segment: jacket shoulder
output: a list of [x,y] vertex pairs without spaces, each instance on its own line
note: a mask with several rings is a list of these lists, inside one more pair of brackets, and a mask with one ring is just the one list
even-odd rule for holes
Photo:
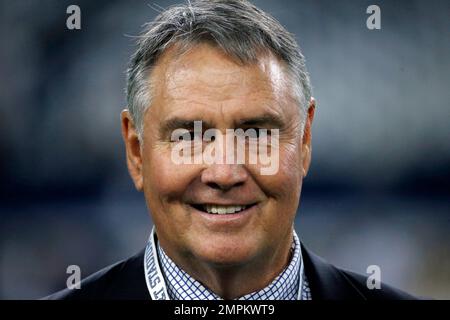
[[106,267],[82,280],[80,284],[80,289],[65,289],[43,298],[43,300],[110,300],[133,299],[137,300],[150,299],[145,283],[145,277],[143,265],[143,260],[144,252],[142,249],[139,253],[127,259],[118,262]]

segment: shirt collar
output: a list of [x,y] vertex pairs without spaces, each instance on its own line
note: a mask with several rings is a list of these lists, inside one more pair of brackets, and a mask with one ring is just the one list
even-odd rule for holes
[[[300,241],[294,229],[292,247],[293,253],[290,261],[287,267],[266,287],[258,291],[250,293],[238,298],[238,300],[296,300],[298,295],[299,287],[300,273],[302,261]],[[222,300],[222,298],[204,286],[175,264],[166,254],[158,242],[157,247],[158,256],[161,264],[161,268],[166,281],[169,297],[174,300]],[[303,273],[302,299],[310,299],[310,293],[307,281]]]

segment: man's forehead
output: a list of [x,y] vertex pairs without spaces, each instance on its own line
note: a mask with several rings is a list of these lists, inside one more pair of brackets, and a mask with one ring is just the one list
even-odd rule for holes
[[208,45],[199,45],[181,54],[176,53],[172,47],[163,56],[152,74],[153,107],[160,109],[158,113],[162,113],[166,115],[180,112],[184,114],[204,109],[213,109],[220,106],[226,111],[232,111],[229,106],[236,105],[242,108],[250,108],[254,112],[266,106],[273,108],[277,105],[287,101],[290,97],[290,85],[282,62],[272,55],[262,55],[258,62],[246,65],[240,64],[218,49]]

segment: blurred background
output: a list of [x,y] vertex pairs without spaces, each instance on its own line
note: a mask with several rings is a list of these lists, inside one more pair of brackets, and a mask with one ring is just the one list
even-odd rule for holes
[[[253,2],[273,15],[290,31],[295,34],[306,58],[318,104],[313,131],[313,164],[305,182],[295,228],[310,249],[336,265],[362,273],[372,264],[380,266],[382,280],[417,295],[450,300],[450,63],[450,1],[277,1],[259,0]],[[135,48],[133,36],[164,7],[177,3],[173,1],[123,1],[1,0],[0,5],[0,191],[0,299],[36,299],[65,287],[67,266],[73,264],[81,266],[83,277],[109,264],[132,255],[143,247],[152,225],[142,194],[136,192],[127,172],[118,116],[125,105],[125,71],[129,57]],[[66,9],[71,3],[81,7],[81,30],[68,30]],[[381,7],[381,30],[368,30],[366,9],[372,3]]]

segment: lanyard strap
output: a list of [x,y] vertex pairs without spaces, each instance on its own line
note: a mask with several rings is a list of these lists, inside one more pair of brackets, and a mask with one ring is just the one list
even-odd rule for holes
[[144,263],[145,277],[148,290],[152,300],[170,300],[169,296],[167,292],[167,288],[163,274],[162,274],[157,255],[157,251],[155,243],[155,228],[153,227],[148,241],[146,246],[144,258]]

